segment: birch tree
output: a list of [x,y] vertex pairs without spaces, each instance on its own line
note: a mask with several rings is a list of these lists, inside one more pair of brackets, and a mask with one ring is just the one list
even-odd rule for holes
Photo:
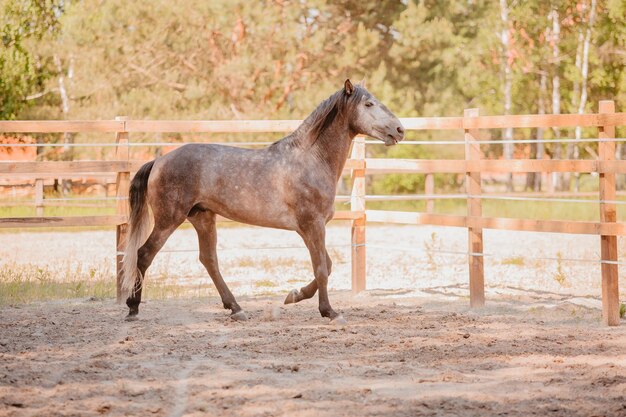
[[[513,57],[511,51],[510,38],[509,7],[506,0],[500,0],[500,15],[502,27],[500,34],[500,38],[502,50],[502,61],[501,61],[503,77],[503,100],[504,114],[507,115],[511,114],[512,100],[512,92],[513,76],[512,71]],[[508,142],[503,145],[505,159],[509,160],[513,158],[513,153],[514,147],[512,142],[513,136],[513,128],[504,128],[503,139]],[[506,186],[508,191],[513,191],[513,176],[509,172]]]
[[[560,73],[560,35],[561,29],[558,8],[553,4],[548,18],[551,22],[552,29],[550,33],[550,43],[552,51],[552,59],[551,63],[552,71],[552,114],[561,114],[561,108]],[[562,175],[556,172],[551,174],[553,179],[552,184],[557,190],[561,190],[563,186]],[[553,155],[555,159],[561,159],[561,155],[562,147],[560,143],[555,144]],[[560,139],[561,135],[561,130],[557,127],[553,127],[553,134],[555,139]]]
[[[588,91],[587,87],[589,71],[589,51],[596,13],[596,4],[597,0],[591,0],[591,4],[582,47],[582,60],[580,68],[580,97],[578,103],[578,114],[584,114],[588,96]],[[580,126],[575,127],[575,136],[577,141],[580,141],[582,137],[582,130]],[[578,159],[580,151],[578,143],[574,145],[573,158]],[[579,174],[575,173],[575,190],[578,191],[579,187]]]

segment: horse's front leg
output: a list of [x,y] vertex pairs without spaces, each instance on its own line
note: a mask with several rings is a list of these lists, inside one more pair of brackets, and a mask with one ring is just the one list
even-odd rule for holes
[[[317,281],[314,278],[310,283],[303,287],[299,290],[295,289],[290,292],[285,299],[284,304],[288,304],[295,303],[299,302],[305,299],[309,299],[313,297],[316,293],[318,289]],[[327,251],[326,252],[326,258],[328,273],[329,278],[332,271],[332,261]]]
[[[301,227],[300,233],[310,253],[315,279],[319,293],[319,309],[321,316],[330,318],[333,321],[344,323],[345,321],[341,315],[334,311],[330,303],[327,290],[328,278],[331,266],[328,260],[325,244],[325,223],[322,221],[312,221],[307,223]],[[310,283],[308,287],[314,287]]]

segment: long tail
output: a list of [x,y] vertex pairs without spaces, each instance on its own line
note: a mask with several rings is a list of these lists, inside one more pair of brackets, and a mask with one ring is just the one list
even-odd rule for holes
[[153,165],[155,161],[151,161],[142,166],[137,172],[131,182],[129,194],[130,209],[129,228],[123,260],[123,277],[121,286],[123,298],[129,297],[133,294],[136,282],[140,274],[137,267],[138,254],[138,250],[145,242],[152,228],[148,206],[146,199],[148,181]]

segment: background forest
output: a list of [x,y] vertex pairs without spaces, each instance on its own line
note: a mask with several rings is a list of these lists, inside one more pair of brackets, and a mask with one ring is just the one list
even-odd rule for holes
[[[625,0],[555,0],[549,1],[411,0],[274,0],[254,1],[232,0],[154,0],[150,1],[94,0],[0,0],[0,119],[111,119],[116,115],[156,119],[288,119],[305,117],[320,101],[342,86],[344,78],[367,79],[368,88],[400,116],[459,116],[466,107],[480,107],[481,114],[580,113],[596,111],[599,99],[615,99],[618,112],[624,110],[626,102]],[[576,157],[593,149],[570,146],[533,147],[531,157]],[[514,131],[494,132],[496,138],[584,136],[584,131]],[[428,151],[403,147],[389,151],[409,158]],[[495,153],[511,158],[514,146],[493,147]]]

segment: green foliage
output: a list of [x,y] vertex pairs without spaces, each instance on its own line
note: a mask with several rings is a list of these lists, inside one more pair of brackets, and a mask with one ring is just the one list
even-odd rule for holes
[[27,98],[30,94],[43,87],[46,80],[51,74],[48,68],[49,58],[36,53],[37,46],[32,41],[40,41],[55,34],[58,28],[58,17],[62,11],[62,1],[50,0],[37,1],[29,0],[1,0],[0,5],[0,68],[0,119],[15,119],[28,104]]

